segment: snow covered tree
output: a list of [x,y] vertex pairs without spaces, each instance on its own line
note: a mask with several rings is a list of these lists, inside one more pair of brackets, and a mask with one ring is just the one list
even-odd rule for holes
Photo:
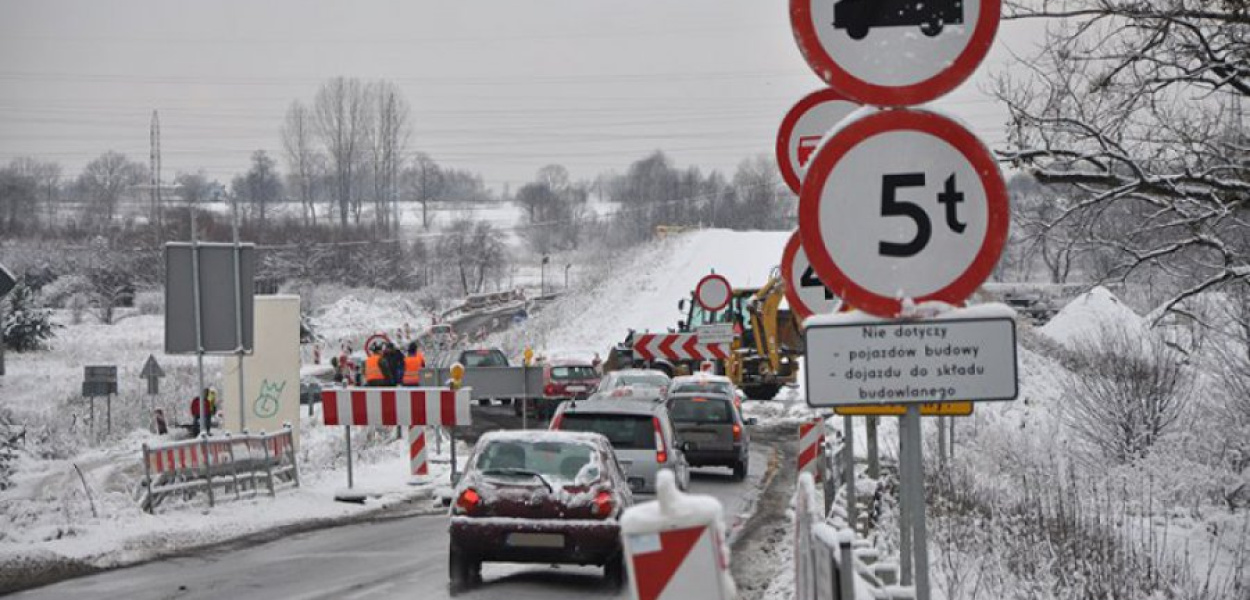
[[113,151],[109,151],[87,164],[77,181],[78,188],[85,196],[90,210],[94,216],[103,218],[106,223],[112,222],[120,199],[132,187],[146,180],[147,170],[144,165],[130,160],[123,154]]
[[8,349],[18,352],[34,351],[43,348],[48,340],[54,337],[56,325],[51,322],[51,311],[38,307],[35,301],[35,290],[26,284],[25,280],[19,280],[17,286],[4,298],[0,300],[4,307],[0,321],[0,327],[3,331],[3,342]]
[[1072,0],[1064,1],[1015,2],[1008,18],[1049,20],[1046,38],[1035,56],[1025,56],[999,82],[997,94],[1009,109],[1011,120],[1005,157],[1046,184],[1062,184],[1081,192],[1038,225],[1052,229],[1069,221],[1090,217],[1089,226],[1081,229],[1086,242],[1108,250],[1100,259],[1105,278],[1128,279],[1146,271],[1165,272],[1173,290],[1163,302],[1168,310],[1192,295],[1250,276],[1250,239],[1245,235],[1250,169],[1241,103],[1250,90],[1250,4],[1242,0]]

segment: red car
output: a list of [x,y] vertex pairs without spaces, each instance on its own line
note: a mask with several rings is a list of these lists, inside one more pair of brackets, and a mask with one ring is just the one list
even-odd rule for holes
[[459,593],[480,582],[482,562],[561,563],[604,566],[604,578],[619,586],[624,576],[618,516],[634,502],[627,481],[606,437],[596,433],[545,431],[494,431],[481,436],[467,462],[463,476],[458,481],[451,511],[449,564],[451,593]]
[[[555,359],[543,366],[544,379],[543,396],[529,403],[531,412],[544,420],[553,414],[560,403],[566,400],[585,400],[599,384],[601,376],[590,361],[578,359]],[[514,406],[514,412],[520,417],[521,406]]]

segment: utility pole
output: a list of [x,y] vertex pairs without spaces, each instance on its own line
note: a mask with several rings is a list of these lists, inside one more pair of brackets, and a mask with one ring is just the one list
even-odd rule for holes
[[153,110],[150,129],[150,158],[151,212],[150,217],[155,222],[160,241],[164,242],[163,217],[163,205],[160,188],[161,182],[161,160],[159,115],[157,111]]

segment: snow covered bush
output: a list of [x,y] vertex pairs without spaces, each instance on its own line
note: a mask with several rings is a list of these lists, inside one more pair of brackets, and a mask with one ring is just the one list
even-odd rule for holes
[[24,437],[24,429],[20,429],[14,422],[11,415],[7,410],[0,408],[0,492],[13,486],[12,477],[16,469],[16,464],[18,444]]
[[36,306],[34,290],[26,285],[24,281],[19,281],[16,287],[2,300],[4,309],[0,323],[0,330],[3,330],[3,342],[7,348],[20,352],[37,350],[43,348],[46,342],[54,336],[56,325],[51,322],[51,311]]
[[1145,456],[1153,445],[1176,424],[1189,402],[1193,377],[1184,357],[1156,335],[1131,332],[1125,327],[1103,323],[1089,335],[1078,340],[1069,365],[1072,370],[1065,401],[1067,424],[1078,436],[1104,458],[1122,464]]

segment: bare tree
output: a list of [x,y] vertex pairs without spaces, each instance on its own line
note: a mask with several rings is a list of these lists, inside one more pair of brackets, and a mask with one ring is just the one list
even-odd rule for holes
[[417,153],[410,162],[410,166],[404,171],[404,179],[405,185],[411,197],[421,204],[422,228],[428,230],[431,223],[431,217],[429,213],[429,205],[439,197],[444,189],[444,175],[436,163],[426,153]]
[[215,184],[209,180],[206,173],[202,170],[192,173],[178,173],[174,179],[178,195],[189,204],[197,205],[211,200]]
[[112,222],[116,212],[118,202],[128,188],[143,182],[146,178],[146,167],[142,164],[130,160],[123,154],[111,150],[87,164],[77,181],[78,187],[86,197],[93,212],[107,223]]
[[1130,332],[1125,326],[1105,323],[1077,344],[1071,364],[1072,374],[1069,379],[1070,394],[1065,400],[1067,423],[1087,444],[1099,450],[1102,457],[1120,463],[1126,463],[1146,455],[1150,449],[1182,416],[1190,399],[1192,376],[1182,355],[1153,333]]
[[0,232],[18,232],[36,224],[37,209],[38,183],[34,177],[23,173],[18,169],[11,166],[0,170]]
[[58,163],[38,160],[30,157],[20,157],[11,161],[10,167],[19,174],[33,178],[37,187],[37,201],[42,204],[48,224],[55,222],[57,205],[60,198],[60,188],[62,173],[62,168]]
[[313,117],[307,107],[298,101],[293,101],[287,111],[281,134],[282,141],[288,165],[290,187],[301,204],[304,223],[313,225],[317,224],[316,205],[316,188],[320,172],[324,165],[322,157],[315,149]]
[[258,221],[261,228],[266,225],[268,207],[281,199],[282,193],[282,185],[273,160],[264,150],[258,150],[252,154],[252,167],[247,173],[236,177],[232,184],[232,193],[249,207],[251,216]]
[[396,85],[388,81],[379,81],[370,86],[370,96],[376,107],[374,112],[375,122],[371,129],[370,142],[375,208],[375,217],[380,227],[397,230],[399,225],[399,179],[403,158],[411,139],[410,108]]
[[505,249],[499,234],[489,222],[466,219],[459,219],[451,223],[440,238],[437,251],[443,263],[454,267],[457,279],[464,294],[480,292],[489,275],[501,273],[504,267]]
[[997,95],[1010,108],[1011,126],[1005,158],[1030,171],[1042,184],[1067,184],[1083,194],[1047,218],[1049,228],[1068,220],[1092,217],[1085,240],[1107,251],[1093,259],[1108,278],[1127,279],[1144,270],[1165,271],[1175,285],[1164,306],[1171,309],[1189,297],[1250,275],[1250,241],[1246,236],[1246,208],[1250,190],[1240,101],[1250,93],[1250,22],[1244,2],[1207,2],[1199,0],[1071,0],[1067,2],[1016,3],[1012,18],[1045,18],[1053,23],[1037,55],[1023,57],[999,83]]
[[339,77],[325,82],[316,94],[313,107],[317,134],[329,157],[336,204],[339,208],[340,224],[346,226],[352,212],[355,216],[355,221],[359,223],[360,198],[357,190],[360,173],[365,156],[370,117],[369,105],[365,87],[359,80]]

